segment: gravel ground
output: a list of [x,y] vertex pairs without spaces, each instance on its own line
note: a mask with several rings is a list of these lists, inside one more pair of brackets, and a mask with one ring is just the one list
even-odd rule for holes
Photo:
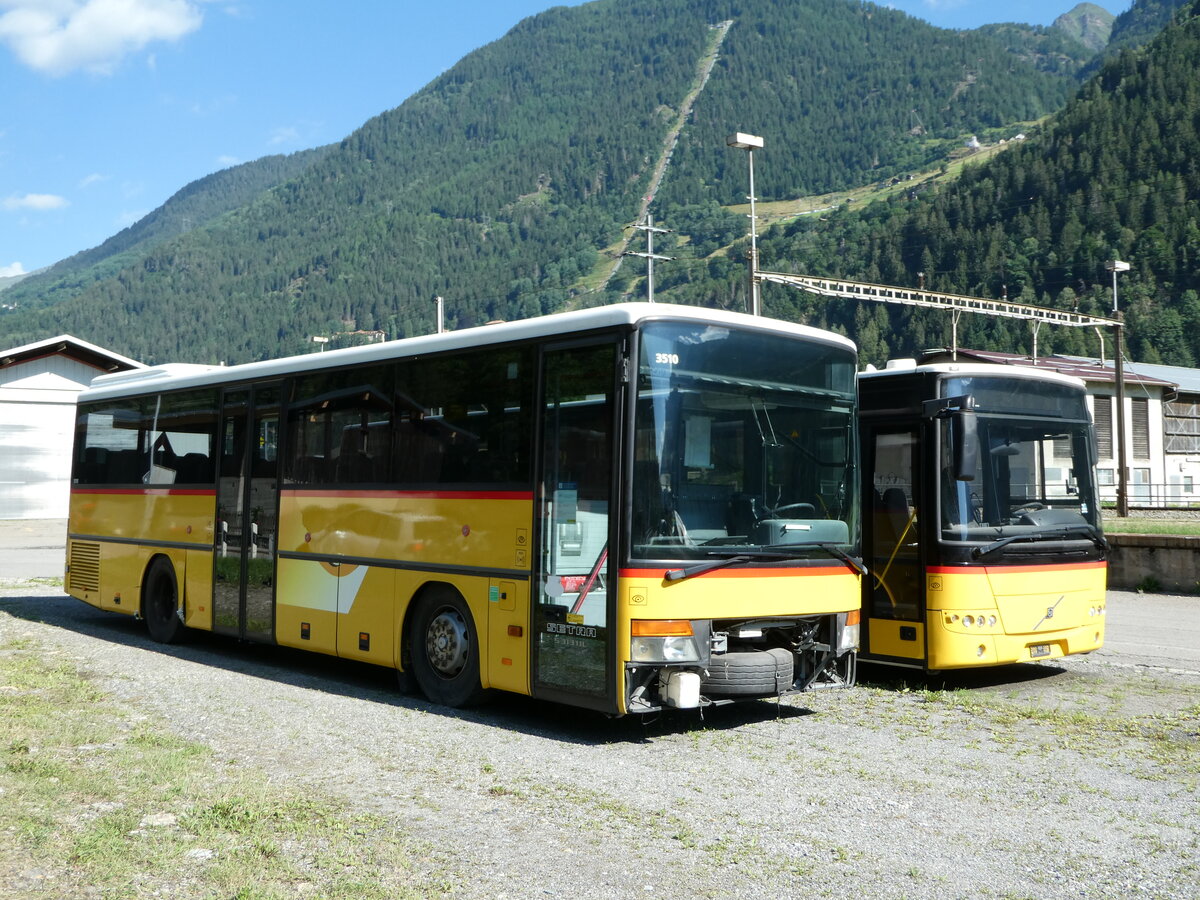
[[0,585],[0,645],[25,636],[72,659],[104,689],[262,777],[353,799],[394,819],[429,853],[416,861],[421,876],[457,897],[772,897],[793,894],[838,897],[1009,898],[1110,897],[1197,898],[1200,894],[1200,819],[1196,785],[1200,762],[1200,672],[1127,663],[1110,651],[1053,664],[1032,664],[940,682],[908,681],[862,666],[859,688],[655,718],[615,720],[513,696],[469,712],[449,711],[395,692],[388,672],[275,648],[241,645],[202,634],[182,648],[154,645],[139,624],[63,597],[56,587]]

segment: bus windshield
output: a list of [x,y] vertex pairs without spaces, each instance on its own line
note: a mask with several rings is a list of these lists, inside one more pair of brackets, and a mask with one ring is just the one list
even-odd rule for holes
[[941,494],[943,540],[989,542],[1004,538],[1055,539],[1088,539],[1089,534],[1099,535],[1099,522],[1090,449],[1090,428],[1087,422],[1068,422],[980,415],[978,419],[978,459],[972,481],[956,480],[950,429],[954,426],[948,421],[942,423]]
[[858,484],[852,473],[856,455],[854,353],[839,345],[701,324],[661,323],[645,327],[640,342],[631,497],[631,557],[644,560],[718,559],[731,556],[803,558],[827,558],[858,552]]

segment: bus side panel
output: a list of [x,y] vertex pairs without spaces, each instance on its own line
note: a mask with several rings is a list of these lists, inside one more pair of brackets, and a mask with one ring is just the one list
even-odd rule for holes
[[885,657],[920,660],[925,656],[925,626],[922,622],[892,619],[870,618],[867,623],[868,645],[870,658]]
[[185,565],[186,565],[184,597],[185,623],[188,627],[200,630],[212,630],[212,552],[207,550],[188,550],[186,554]]
[[395,666],[399,658],[395,641],[397,632],[396,617],[396,572],[393,568],[343,565],[338,567],[339,571],[346,570],[337,581],[337,651],[339,656],[387,666]]
[[[477,492],[384,492],[311,489],[283,491],[281,502],[280,548],[299,554],[313,553],[325,558],[379,561],[379,566],[281,558],[278,597],[279,643],[400,667],[406,635],[402,633],[412,598],[429,582],[451,584],[468,602],[478,633],[482,684],[528,694],[528,581],[462,573],[462,569],[529,571],[532,501],[528,494]],[[300,639],[301,623],[310,625],[310,639]],[[519,635],[510,631],[509,625],[520,627]]]
[[142,577],[148,556],[144,548],[131,544],[101,542],[100,567],[100,609],[140,615],[140,593]]
[[[95,542],[100,548],[99,558],[98,597],[91,590],[72,594],[103,609],[134,614],[139,612],[141,583],[145,568],[152,555],[160,553],[172,558],[181,595],[190,589],[185,576],[187,558],[194,552],[207,555],[213,539],[214,497],[212,490],[188,490],[130,488],[95,492],[80,490],[72,491],[69,532],[87,536],[88,541],[72,541],[79,544]],[[203,596],[211,597],[211,583],[206,590],[198,580],[195,587]],[[211,580],[204,563],[195,578]],[[180,548],[179,544],[195,544],[196,550]],[[119,538],[122,543],[110,542],[105,538]],[[160,547],[154,544],[170,544],[174,546]],[[140,546],[135,540],[147,542]]]
[[279,645],[337,655],[337,606],[339,574],[341,567],[314,560],[281,558],[277,561],[276,584],[276,640]]
[[1104,562],[1057,565],[1008,566],[931,569],[928,579],[929,669],[942,669],[1056,658],[1097,649],[1103,645],[1106,566]]
[[485,677],[492,687],[523,694],[530,693],[529,652],[530,613],[529,602],[529,581],[491,579],[488,588],[489,596],[487,626],[487,673]]

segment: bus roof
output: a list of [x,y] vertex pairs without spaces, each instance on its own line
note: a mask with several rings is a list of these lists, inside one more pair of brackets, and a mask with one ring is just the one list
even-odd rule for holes
[[764,329],[855,350],[853,342],[841,335],[807,326],[747,314],[707,308],[638,302],[617,304],[476,327],[318,353],[311,353],[233,366],[174,364],[97,376],[78,398],[82,401],[149,392],[277,378],[296,373],[354,365],[367,365],[406,357],[587,332],[662,319],[702,321],[731,327]]
[[1029,366],[1003,365],[983,363],[933,363],[920,365],[901,365],[881,370],[860,372],[858,378],[871,380],[917,374],[948,375],[962,377],[977,376],[995,378],[1016,378],[1058,383],[1076,388],[1082,391],[1086,389],[1085,382],[1081,379],[1048,369]]

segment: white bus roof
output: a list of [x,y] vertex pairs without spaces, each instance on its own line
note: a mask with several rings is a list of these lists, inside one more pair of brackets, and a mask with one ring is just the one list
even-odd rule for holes
[[1028,366],[1002,365],[983,363],[955,363],[946,362],[920,365],[901,365],[881,370],[860,372],[858,378],[872,380],[917,373],[966,377],[973,376],[984,376],[994,378],[1015,378],[1030,379],[1045,382],[1054,382],[1084,390],[1086,386],[1082,379],[1060,373],[1051,369]]
[[692,320],[736,327],[764,329],[855,350],[853,342],[838,334],[790,322],[717,309],[640,302],[623,303],[427,335],[331,351],[306,354],[227,367],[184,364],[172,364],[96,377],[78,399],[82,401],[149,392],[278,378],[290,374],[353,365],[368,365],[398,358],[585,332],[658,319]]

